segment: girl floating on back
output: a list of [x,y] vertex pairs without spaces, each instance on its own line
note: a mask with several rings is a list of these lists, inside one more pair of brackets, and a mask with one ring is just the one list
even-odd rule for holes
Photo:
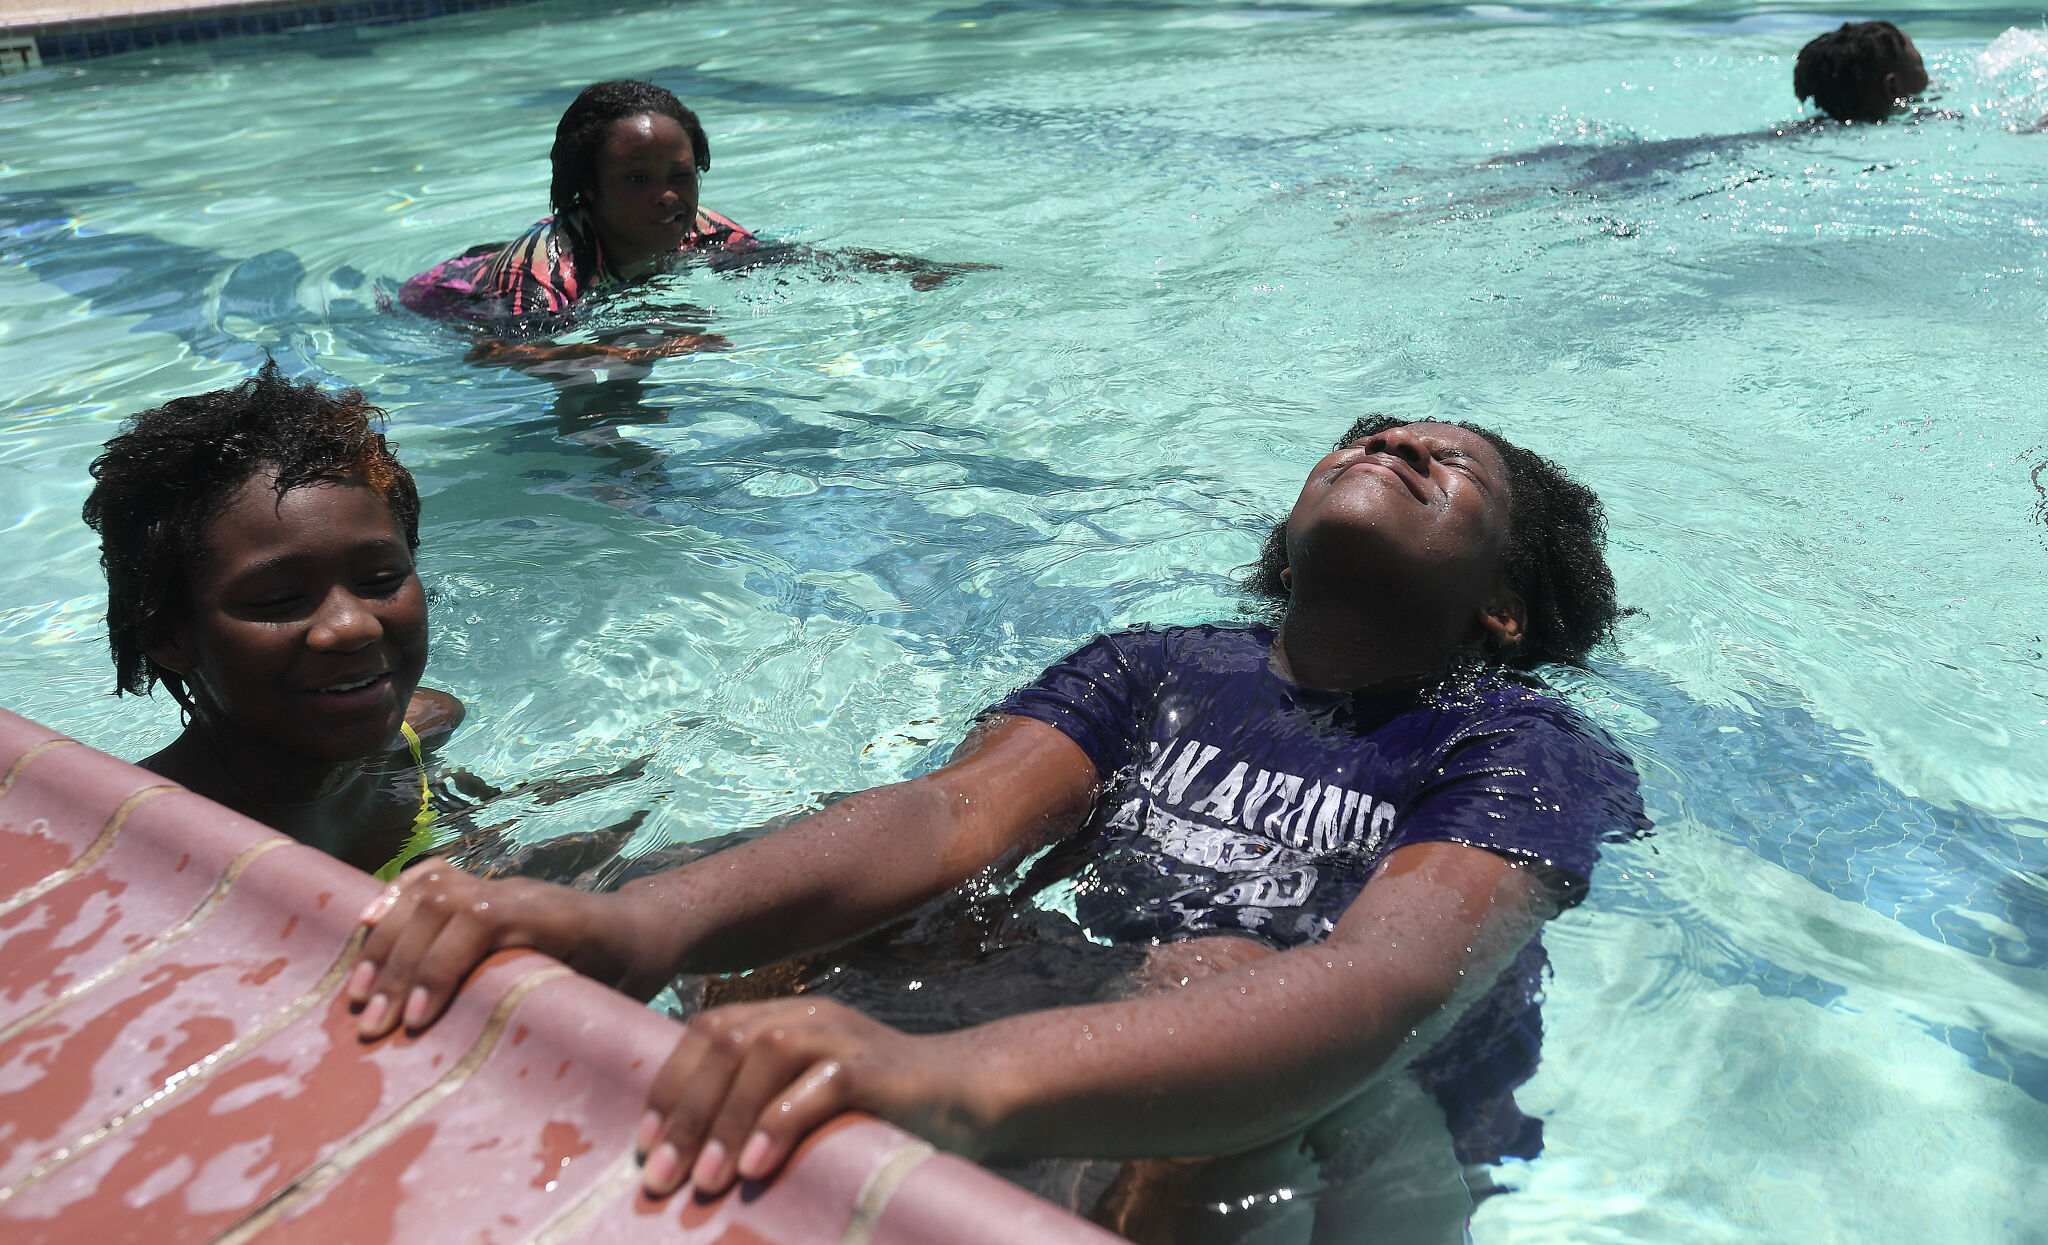
[[[537,947],[600,979],[649,995],[679,972],[735,972],[843,941],[1050,847],[1019,883],[976,900],[1027,921],[1053,912],[1027,899],[1064,886],[1066,915],[1092,939],[1149,950],[1160,989],[1131,998],[1036,1010],[944,1034],[905,1033],[816,994],[713,1008],[694,1017],[654,1085],[638,1140],[647,1190],[665,1196],[689,1180],[703,1196],[774,1173],[802,1137],[844,1109],[868,1110],[972,1157],[1224,1155],[1204,1170],[1201,1200],[1175,1203],[1125,1181],[1099,1213],[1137,1238],[1187,1242],[1281,1227],[1341,1240],[1349,1218],[1471,1213],[1462,1164],[1535,1153],[1540,1127],[1512,1104],[1537,1050],[1531,941],[1544,919],[1583,897],[1602,840],[1640,831],[1643,811],[1632,766],[1591,726],[1525,672],[1543,663],[1581,663],[1618,617],[1598,499],[1544,460],[1480,428],[1362,419],[1309,473],[1289,518],[1270,538],[1253,589],[1274,602],[1277,627],[1145,629],[1093,640],[987,711],[948,764],[922,777],[861,793],[745,845],[599,896],[524,881],[480,882],[430,860],[413,868],[364,917],[374,927],[349,985],[366,1038],[433,1022],[468,968],[499,947]],[[1386,1112],[1436,1114],[1409,1149],[1436,1165],[1404,1182],[1371,1178]],[[1274,1187],[1305,1191],[1283,1205]]]

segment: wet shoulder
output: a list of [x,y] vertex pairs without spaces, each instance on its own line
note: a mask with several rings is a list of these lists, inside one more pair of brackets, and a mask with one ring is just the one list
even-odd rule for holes
[[1155,629],[1148,628],[1130,634],[1155,635],[1162,662],[1168,669],[1222,676],[1261,675],[1269,671],[1274,632],[1269,628],[1256,626],[1231,626],[1217,623]]
[[720,247],[731,250],[746,250],[758,245],[757,237],[733,220],[713,210],[700,206],[690,235],[685,238],[681,250]]
[[1626,820],[1640,825],[1638,773],[1631,759],[1607,733],[1535,673],[1495,667],[1467,681],[1447,685],[1431,697],[1439,717],[1442,744],[1439,756],[1451,754],[1470,741],[1495,741],[1504,747],[1489,746],[1488,751],[1498,761],[1512,760],[1521,767],[1628,794],[1639,806]]
[[1434,716],[1447,741],[1467,736],[1513,730],[1529,730],[1585,737],[1590,742],[1604,742],[1604,735],[1539,675],[1503,667],[1492,667],[1471,675],[1451,679],[1422,694],[1420,707]]
[[1260,676],[1268,669],[1273,632],[1268,629],[1206,624],[1164,627],[1147,624],[1099,636],[1076,655],[1092,655],[1095,661],[1113,663],[1136,686],[1160,687],[1189,679],[1204,682],[1241,676]]

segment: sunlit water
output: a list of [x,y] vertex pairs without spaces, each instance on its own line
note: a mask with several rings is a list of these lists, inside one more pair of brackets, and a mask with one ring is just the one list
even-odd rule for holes
[[[292,371],[361,386],[383,405],[426,499],[423,572],[434,596],[432,681],[471,706],[450,757],[502,785],[653,756],[645,777],[523,815],[522,834],[547,835],[648,811],[636,850],[743,826],[931,764],[978,708],[1100,628],[1233,616],[1232,576],[1324,445],[1361,411],[1482,420],[1571,466],[1607,500],[1617,576],[1637,615],[1593,674],[1561,681],[1637,758],[1658,834],[1608,852],[1588,904],[1554,924],[1545,1063],[1519,1099],[1548,1120],[1544,1157],[1508,1168],[1471,1227],[1478,1241],[2048,1240],[2048,569],[2034,468],[2047,457],[2048,213],[2048,38],[2034,9],[1888,13],[1921,41],[1943,112],[1874,128],[1792,128],[1791,55],[1840,16],[1807,7],[1399,5],[1281,9],[1192,4],[783,5],[544,5],[388,30],[340,32],[47,69],[0,82],[0,488],[0,702],[123,756],[146,754],[175,727],[168,705],[111,699],[95,542],[77,518],[90,458],[124,413],[242,377],[269,350]],[[378,290],[471,243],[506,238],[543,213],[552,123],[581,83],[632,72],[654,78],[700,109],[713,142],[705,202],[768,236],[1001,265],[934,289],[826,268],[667,278],[652,297],[706,308],[734,348],[579,387],[463,362],[463,335],[378,306]]]

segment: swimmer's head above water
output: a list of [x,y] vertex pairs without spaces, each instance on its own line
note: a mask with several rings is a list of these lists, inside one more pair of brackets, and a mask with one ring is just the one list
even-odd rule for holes
[[1850,22],[1807,43],[1798,54],[1794,75],[1794,95],[1802,101],[1811,98],[1820,109],[1839,121],[1884,121],[1901,103],[1922,93],[1930,82],[1922,57],[1910,38],[1889,21]]
[[708,141],[698,117],[669,91],[644,81],[622,80],[597,83],[583,90],[560,119],[551,153],[551,203],[558,216],[586,212],[615,265],[628,265],[673,252],[695,226],[699,204],[698,176],[710,168]]
[[84,518],[102,537],[101,559],[109,585],[108,627],[119,692],[142,695],[161,682],[182,702],[189,690],[187,677],[150,656],[176,631],[190,607],[194,575],[208,553],[207,530],[247,484],[261,474],[280,503],[291,489],[324,482],[359,484],[374,492],[403,533],[407,555],[417,549],[420,505],[413,479],[372,425],[382,414],[353,389],[333,396],[310,384],[294,385],[270,362],[255,376],[234,387],[178,399],[134,417],[90,466],[96,483],[84,507]]
[[[669,91],[645,82],[624,80],[597,83],[581,91],[559,120],[551,153],[550,199],[554,211],[513,241],[475,246],[407,280],[397,301],[424,316],[489,323],[563,314],[582,298],[617,284],[638,282],[662,272],[682,252],[741,254],[759,246],[752,234],[700,203],[699,176],[710,167],[708,141],[698,117]],[[508,348],[500,342],[482,357],[505,362],[555,362],[546,352],[564,353],[562,346]],[[635,362],[723,342],[690,333],[672,337]],[[574,356],[631,354],[598,344],[566,351]]]
[[162,683],[185,711],[181,733],[140,765],[280,831],[369,870],[385,865],[432,824],[422,749],[461,721],[463,706],[453,695],[418,687],[428,656],[428,620],[424,590],[414,567],[421,505],[413,480],[373,425],[382,415],[355,390],[332,393],[288,380],[270,363],[237,386],[175,400],[133,417],[90,466],[96,480],[83,516],[100,534],[109,590],[108,627],[119,692],[145,694]]
[[[1317,592],[1399,594],[1421,611],[1444,611],[1448,628],[1461,629],[1489,659],[1523,669],[1551,663],[1583,665],[1590,651],[1610,638],[1620,614],[1614,581],[1604,557],[1604,512],[1598,497],[1550,462],[1486,429],[1466,424],[1414,423],[1376,414],[1360,419],[1310,473],[1291,515],[1273,528],[1245,584],[1282,614],[1295,603],[1299,565],[1339,567],[1337,582],[1328,573],[1310,587]],[[1371,467],[1366,488],[1340,484],[1354,466]]]
[[[109,594],[107,622],[119,693],[146,694],[161,682],[196,719],[229,719],[249,693],[232,690],[263,659],[232,644],[234,629],[267,635],[298,615],[287,562],[315,557],[308,547],[271,545],[247,569],[228,566],[239,546],[277,535],[240,528],[267,524],[306,544],[329,534],[338,516],[297,514],[309,504],[349,500],[363,513],[363,543],[380,547],[353,569],[374,595],[390,580],[404,601],[382,628],[393,653],[353,664],[391,666],[390,698],[402,714],[425,663],[425,612],[411,558],[418,545],[419,498],[412,478],[371,423],[382,414],[354,389],[336,394],[286,379],[272,362],[241,385],[175,400],[134,417],[90,466],[96,483],[84,507],[84,520],[100,534]],[[225,583],[239,569],[256,577]]]

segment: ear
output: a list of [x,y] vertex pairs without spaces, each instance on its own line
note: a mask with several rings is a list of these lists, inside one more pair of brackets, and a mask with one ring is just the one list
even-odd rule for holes
[[1901,84],[1896,72],[1886,72],[1881,85],[1884,97],[1887,102],[1894,102],[1904,97],[1904,93],[1900,88]]
[[145,655],[158,666],[181,675],[188,673],[198,664],[185,633],[181,628],[164,641],[144,648]]
[[1481,610],[1478,621],[1485,634],[1488,647],[1496,651],[1512,649],[1523,641],[1527,607],[1519,594],[1502,580]]
[[1292,581],[1292,571],[1291,566],[1282,568],[1280,574],[1280,579],[1284,589],[1286,589],[1291,595]]

